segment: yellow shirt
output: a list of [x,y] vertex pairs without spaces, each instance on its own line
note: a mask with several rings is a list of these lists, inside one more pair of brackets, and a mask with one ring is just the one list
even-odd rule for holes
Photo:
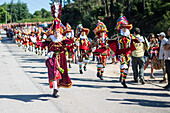
[[[134,46],[135,46],[136,50],[132,52],[132,56],[134,56],[134,57],[141,57],[144,56],[145,49],[147,50],[149,50],[149,44],[146,38],[145,38],[146,41],[146,45],[148,44],[148,46],[145,46],[145,41],[144,42],[140,42],[140,43],[134,43]],[[144,38],[143,36],[137,35],[136,37]],[[145,48],[146,47],[146,48]]]

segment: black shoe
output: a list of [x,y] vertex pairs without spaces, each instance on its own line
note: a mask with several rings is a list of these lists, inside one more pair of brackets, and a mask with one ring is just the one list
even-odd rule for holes
[[54,98],[58,98],[60,96],[57,94],[58,90],[56,89],[54,89],[54,91],[52,95]]
[[86,71],[87,70],[85,66],[84,67],[84,71]]
[[80,70],[80,74],[83,74],[82,70]]
[[98,77],[101,79],[99,80],[103,80],[103,76]]
[[121,84],[122,84],[124,88],[128,88],[125,82],[126,81],[121,82]]
[[140,82],[143,86],[145,84],[145,80],[142,78],[140,78]]
[[69,64],[69,68],[71,68],[71,64]]
[[169,83],[168,85],[167,85],[164,87],[162,88],[166,89],[170,87]]
[[159,81],[159,83],[166,83],[167,82],[164,78],[164,80]]

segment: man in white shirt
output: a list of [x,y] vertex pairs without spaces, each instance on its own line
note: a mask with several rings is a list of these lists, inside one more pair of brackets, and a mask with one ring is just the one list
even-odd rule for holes
[[164,32],[162,32],[158,34],[157,33],[159,40],[161,40],[160,48],[159,53],[159,58],[161,62],[161,66],[163,70],[163,76],[164,74],[163,80],[160,81],[160,83],[166,83],[167,81],[167,76],[165,66],[165,60],[164,55],[165,57],[165,51],[163,47],[163,45],[165,45],[168,40],[165,36],[166,36]]

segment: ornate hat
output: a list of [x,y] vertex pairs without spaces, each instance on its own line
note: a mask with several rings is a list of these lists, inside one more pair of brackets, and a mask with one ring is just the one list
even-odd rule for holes
[[57,18],[53,20],[52,30],[56,30],[60,29],[61,26],[60,25],[61,20]]
[[51,0],[51,4],[50,2],[52,15],[54,18],[60,18],[61,16],[62,9],[62,5],[60,4],[59,0]]
[[71,27],[67,22],[66,27],[64,30],[64,33],[62,34],[67,35],[65,34],[72,31]]
[[133,27],[131,23],[130,25],[126,18],[123,14],[123,13],[120,14],[122,15],[118,18],[116,28],[117,30],[121,30],[120,29],[125,27],[130,30],[131,28],[132,30],[132,26]]
[[98,21],[96,28],[92,31],[96,34],[94,35],[99,35],[100,32],[108,32],[107,28],[105,24],[99,20]]
[[78,36],[79,37],[82,31],[83,33],[83,30],[86,34],[87,36],[90,30],[87,28],[83,28],[82,24],[79,24],[76,29],[76,36]]

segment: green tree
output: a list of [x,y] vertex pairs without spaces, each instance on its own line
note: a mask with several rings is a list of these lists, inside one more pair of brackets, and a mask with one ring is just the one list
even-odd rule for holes
[[40,11],[35,11],[33,15],[33,17],[37,17],[41,18],[42,16],[42,12]]
[[[6,12],[3,6],[2,8],[0,5],[0,23],[5,23],[6,21]],[[11,17],[7,11],[7,20],[8,22],[11,18]]]

